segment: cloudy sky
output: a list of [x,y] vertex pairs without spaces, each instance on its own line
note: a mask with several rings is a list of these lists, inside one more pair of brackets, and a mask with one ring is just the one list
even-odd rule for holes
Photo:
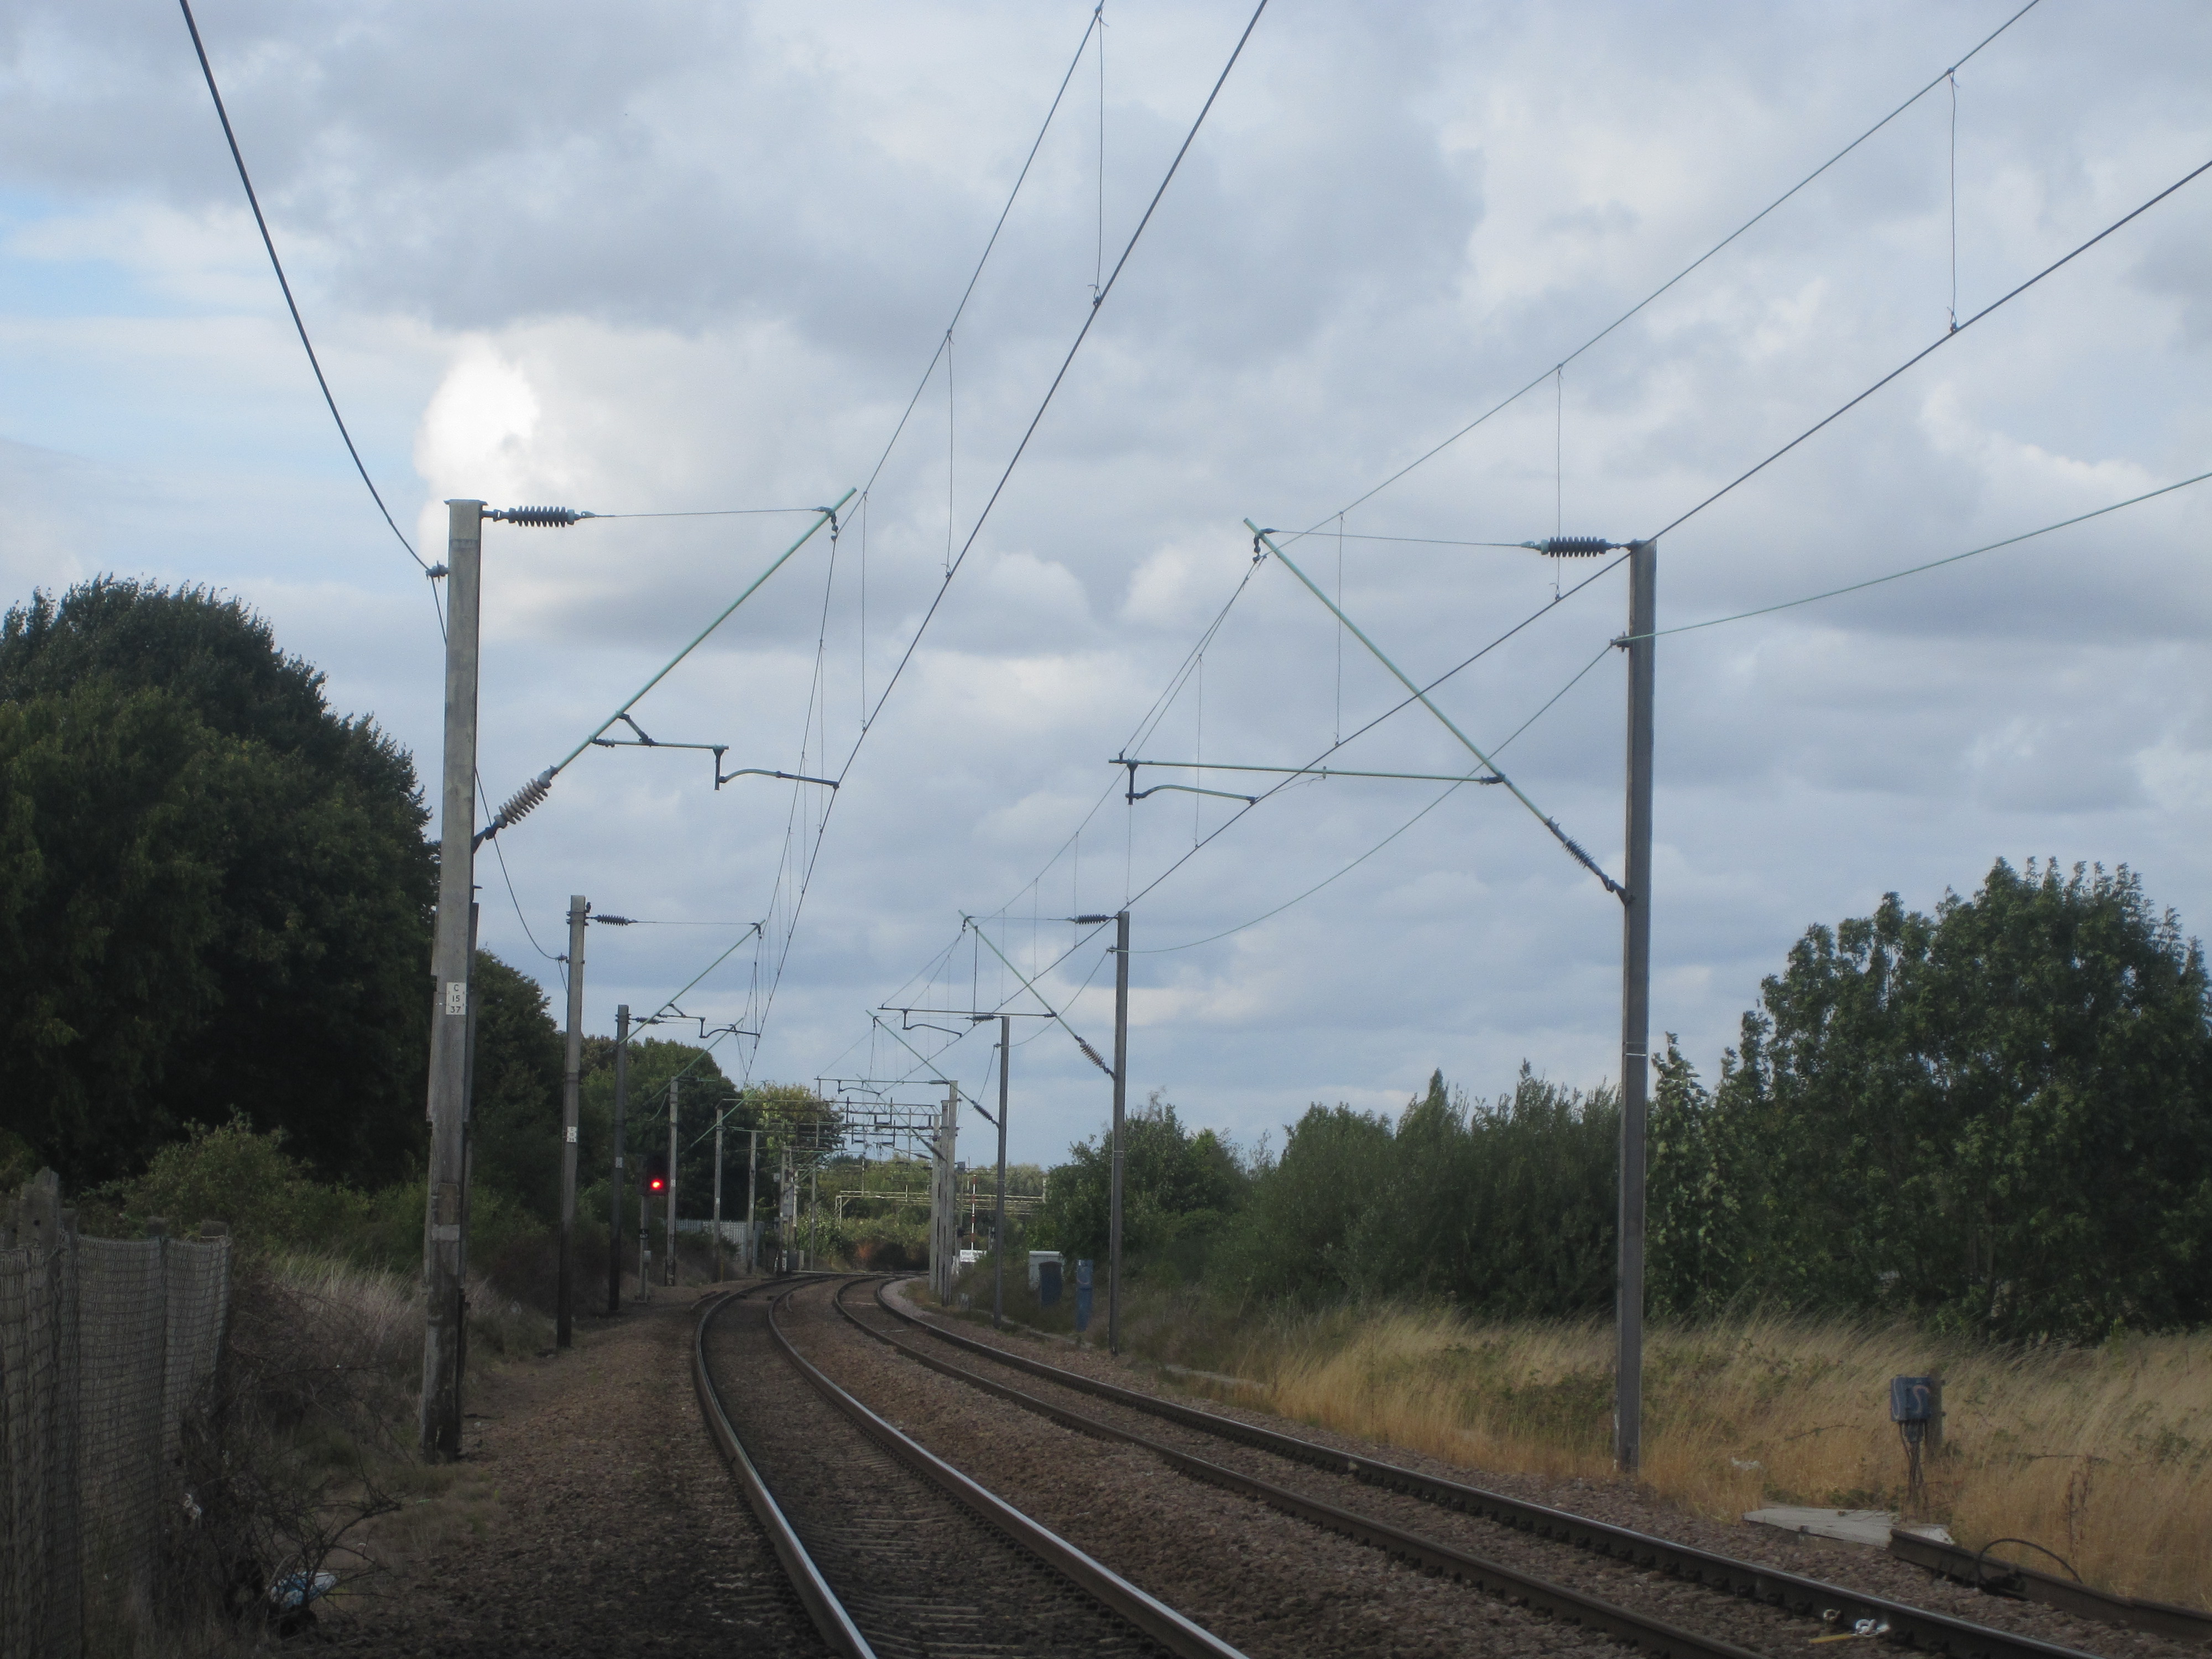
[[[588,1024],[658,1006],[727,948],[683,1011],[764,1033],[724,1042],[729,1070],[769,1079],[906,1075],[920,1062],[870,1024],[875,1004],[991,1008],[1019,989],[963,913],[1102,1046],[1111,1036],[1111,963],[1063,918],[1135,895],[1132,1082],[1250,1144],[1315,1100],[1395,1107],[1436,1067],[1479,1096],[1504,1089],[1522,1061],[1583,1087],[1618,1075],[1619,906],[1503,791],[1388,780],[1305,780],[1259,805],[1172,791],[1126,805],[1112,757],[1297,768],[1398,702],[1395,684],[1242,523],[1315,532],[1285,548],[1407,672],[1428,680],[1528,617],[1543,615],[1437,694],[1448,714],[1610,870],[1621,865],[1624,580],[1533,554],[1459,544],[1652,534],[1929,343],[2212,156],[2212,15],[2191,4],[2045,0],[1941,82],[2019,3],[1270,5],[955,579],[956,556],[1250,14],[1239,2],[1111,0],[1088,45],[944,357],[945,327],[1092,16],[1083,3],[370,5],[201,0],[198,21],[296,291],[363,458],[410,540],[439,557],[448,495],[636,514],[804,507],[866,491],[635,711],[657,738],[729,744],[729,765],[846,776],[839,793],[749,777],[716,790],[705,755],[590,750],[480,868],[486,942],[556,990],[568,895],[656,925],[592,931]],[[1973,889],[1996,857],[2128,863],[2193,932],[2212,914],[2206,485],[1923,575],[1659,642],[1654,1017],[1710,1073],[1765,975],[1808,924]],[[11,600],[109,570],[235,592],[436,774],[441,650],[429,587],[354,477],[289,327],[176,9],[152,0],[10,0],[0,19],[0,566]],[[2050,525],[2212,467],[2212,174],[2006,305],[1661,544],[1662,629],[1780,604]],[[593,730],[807,526],[805,514],[757,513],[487,532],[482,777],[497,800]],[[1024,1020],[1014,1059],[1016,1156],[1051,1158],[1104,1116],[1106,1082],[1063,1035]],[[1417,708],[1336,750],[1349,769],[1456,775],[1466,752]],[[1586,352],[1585,343],[1930,82],[1940,83],[1818,179]],[[1268,774],[1159,769],[1140,780],[1255,793]],[[1536,389],[1384,489],[1375,487],[1530,381]],[[992,1096],[982,1036],[937,1062]]]

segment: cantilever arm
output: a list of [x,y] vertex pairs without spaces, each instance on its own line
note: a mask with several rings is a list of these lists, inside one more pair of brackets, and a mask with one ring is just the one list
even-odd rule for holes
[[725,774],[720,771],[718,753],[716,786],[718,789],[723,783],[745,775],[757,775],[787,781],[795,781],[825,786],[834,789],[840,787],[839,780],[811,776],[765,769],[741,769]]
[[1282,550],[1270,533],[1247,519],[1245,522],[1258,544],[1262,544],[1303,584],[1413,697],[1419,702],[1540,822],[1570,854],[1600,880],[1607,890],[1626,902],[1630,896],[1551,816],[1545,813]]
[[1027,977],[1024,975],[989,939],[975,918],[963,913],[963,927],[973,927],[979,939],[1037,1001],[1049,1017],[1061,1026],[1091,1060],[1111,1079],[1115,1071],[1099,1054],[1095,1048],[1077,1032]]
[[1171,783],[1152,786],[1145,790],[1130,792],[1126,798],[1131,804],[1142,799],[1153,793],[1171,791],[1239,800],[1249,805],[1256,804],[1257,797],[1237,793]]

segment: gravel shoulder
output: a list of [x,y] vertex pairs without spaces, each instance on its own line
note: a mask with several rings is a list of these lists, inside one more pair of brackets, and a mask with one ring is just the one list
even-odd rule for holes
[[657,1290],[653,1304],[610,1319],[579,1319],[569,1352],[480,1371],[470,1382],[461,1462],[423,1473],[433,1489],[378,1524],[369,1547],[387,1570],[324,1616],[309,1641],[362,1654],[488,1659],[524,1654],[810,1656],[825,1652],[702,1425],[689,1372],[695,1290]]
[[[1100,1349],[1018,1331],[994,1332],[988,1322],[939,1317],[936,1320],[959,1334],[1119,1386],[1191,1404],[1243,1421],[1608,1523],[1632,1528],[2113,1659],[2203,1659],[2203,1650],[2154,1635],[2070,1617],[2043,1606],[1980,1595],[1869,1548],[1791,1536],[1771,1528],[1713,1520],[1658,1499],[1626,1480],[1553,1480],[1462,1466],[1177,1387],[1157,1369],[1114,1358]],[[1348,1483],[1340,1504],[1501,1559],[1515,1559],[1506,1547],[1518,1534],[1406,1497]],[[1217,1442],[1193,1440],[1193,1449],[1219,1462],[1258,1474],[1299,1490],[1308,1489],[1286,1462]],[[1545,1575],[1626,1604],[1644,1604],[1638,1596],[1604,1587],[1607,1576],[1628,1572],[1589,1559],[1589,1568]],[[1654,1609],[1692,1628],[1720,1628],[1696,1614],[1697,1601],[1664,1598]],[[928,1319],[901,1283],[889,1292],[903,1310]],[[1170,1439],[1167,1424],[1137,1417],[1153,1438]],[[1080,1408],[1107,1417],[1106,1402],[1088,1400]],[[1729,1630],[1730,1638],[1757,1648],[1771,1646]],[[1022,1374],[1008,1371],[1000,1379],[1025,1388]],[[941,1355],[959,1364],[964,1357],[945,1346]],[[1702,1599],[1706,1593],[1676,1585],[1680,1592]]]

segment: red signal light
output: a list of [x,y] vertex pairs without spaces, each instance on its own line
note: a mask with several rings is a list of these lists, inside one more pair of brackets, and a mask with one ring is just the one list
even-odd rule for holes
[[659,1193],[665,1190],[667,1183],[664,1178],[657,1175],[651,1177],[648,1182],[648,1190],[654,1193]]

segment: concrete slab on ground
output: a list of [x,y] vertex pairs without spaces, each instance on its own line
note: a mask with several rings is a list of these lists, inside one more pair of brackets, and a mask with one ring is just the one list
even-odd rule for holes
[[[1891,1530],[1899,1523],[1893,1512],[1870,1510],[1845,1510],[1793,1506],[1775,1506],[1744,1513],[1745,1521],[1796,1534],[1887,1550]],[[1948,1533],[1941,1526],[1917,1524],[1909,1528],[1941,1541],[1950,1542]]]

